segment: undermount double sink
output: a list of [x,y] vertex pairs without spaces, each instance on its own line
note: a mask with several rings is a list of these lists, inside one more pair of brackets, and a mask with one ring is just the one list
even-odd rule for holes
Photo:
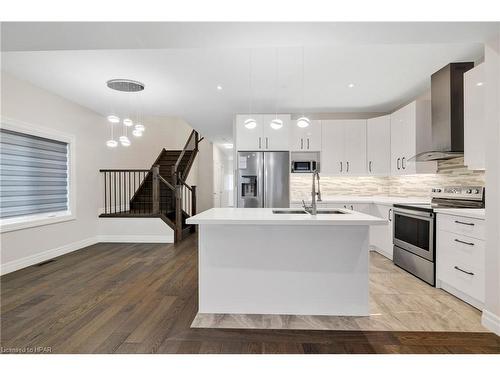
[[[311,214],[308,211],[300,209],[279,209],[275,210],[272,210],[273,214]],[[316,214],[346,214],[346,212],[334,209],[318,209]]]

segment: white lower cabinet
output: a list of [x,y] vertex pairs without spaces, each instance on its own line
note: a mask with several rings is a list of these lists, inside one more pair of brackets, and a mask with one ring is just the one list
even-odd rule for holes
[[484,220],[467,218],[459,216],[442,214],[437,213],[436,260],[436,270],[437,286],[445,290],[479,309],[483,307],[485,295],[485,261]]
[[389,221],[388,225],[378,225],[370,227],[370,246],[372,250],[374,250],[392,260],[393,258],[393,227],[392,218],[393,210],[392,205],[372,204],[370,214],[372,215]]

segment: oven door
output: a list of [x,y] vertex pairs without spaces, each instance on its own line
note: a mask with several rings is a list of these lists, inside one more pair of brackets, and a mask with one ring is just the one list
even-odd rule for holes
[[394,228],[394,234],[393,241],[394,245],[413,253],[430,261],[434,262],[435,257],[434,246],[434,213],[398,208],[394,208],[393,222]]

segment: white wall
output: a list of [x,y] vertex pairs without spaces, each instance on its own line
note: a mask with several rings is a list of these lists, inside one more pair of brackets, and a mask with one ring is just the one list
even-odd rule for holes
[[197,211],[201,212],[213,207],[213,144],[207,140],[203,140],[200,144],[200,153],[198,161],[198,173],[197,196]]
[[486,79],[485,83],[486,95],[485,111],[486,127],[486,217],[486,285],[485,308],[483,312],[483,324],[500,335],[500,207],[500,30],[498,35],[485,46],[485,73]]
[[[132,139],[132,145],[128,148],[107,149],[105,142],[109,137],[109,127],[105,119],[99,114],[6,73],[1,71],[1,116],[37,126],[51,129],[75,136],[76,180],[76,219],[71,221],[2,233],[0,241],[1,247],[0,260],[3,274],[97,242],[98,235],[105,236],[108,229],[111,235],[127,234],[132,236],[131,229],[118,224],[113,229],[111,221],[100,228],[100,222],[107,219],[98,219],[98,213],[103,201],[102,180],[98,170],[102,168],[149,168],[163,147],[174,149],[182,149],[192,128],[182,120],[175,118],[146,118],[144,122],[147,127],[142,139]],[[190,175],[189,183],[196,184],[198,167],[195,163]],[[166,235],[171,233],[171,229],[165,224]],[[159,234],[155,232],[150,235]]]

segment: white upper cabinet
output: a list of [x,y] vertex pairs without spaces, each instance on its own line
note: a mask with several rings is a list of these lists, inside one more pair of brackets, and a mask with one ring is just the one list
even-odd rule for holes
[[[290,147],[289,143],[290,119],[290,115],[278,115],[278,119],[282,120],[283,126],[279,128],[272,128],[271,121],[275,119],[277,115],[264,115],[256,114],[254,115],[236,115],[236,122],[235,126],[236,134],[236,149],[239,151],[288,151]],[[245,121],[251,118],[257,122],[255,128],[246,128]]]
[[321,156],[322,162],[321,167],[322,173],[330,175],[362,175],[366,173],[366,120],[324,120],[322,123],[322,145]]
[[290,133],[290,147],[291,151],[321,151],[322,128],[320,120],[313,120],[309,126],[305,128],[301,128],[297,126],[296,119],[292,123]]
[[423,173],[435,173],[437,168],[436,162],[417,162],[408,160],[421,152],[428,151],[432,151],[431,130],[431,105],[430,100],[423,99],[414,101],[391,114],[391,175],[401,175]]
[[379,117],[370,119],[367,120],[367,171],[368,175],[389,175],[391,170],[391,142],[390,115],[389,115]]
[[464,73],[464,163],[469,169],[476,170],[485,169],[485,143],[486,139],[485,135],[484,106],[484,64],[481,64]]
[[[263,122],[262,115],[236,115],[236,146],[237,150],[242,151],[249,151],[262,150],[263,142]],[[256,121],[256,126],[253,128],[247,128],[245,125],[245,121],[251,118]]]
[[[262,116],[263,120],[263,144],[264,150],[275,151],[288,151],[290,148],[289,140],[290,136],[289,135],[291,123],[291,116],[288,114],[269,115],[267,114]],[[281,128],[273,128],[271,125],[272,120],[277,118],[282,121],[283,125]]]

